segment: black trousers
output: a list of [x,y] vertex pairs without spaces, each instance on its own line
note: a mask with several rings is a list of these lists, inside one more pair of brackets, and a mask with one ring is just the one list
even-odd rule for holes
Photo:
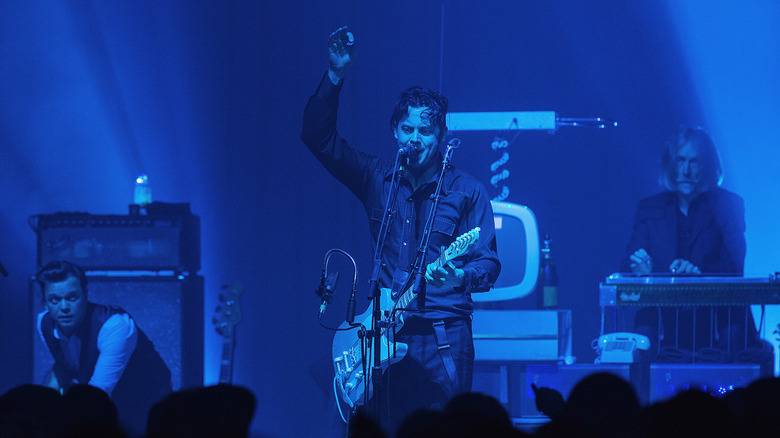
[[396,336],[396,340],[408,345],[407,354],[401,361],[389,367],[384,374],[380,404],[382,428],[392,436],[400,424],[411,412],[421,409],[442,409],[453,395],[471,391],[474,362],[474,351],[470,321],[462,319],[445,321],[445,328],[456,375],[456,380],[452,386],[437,342],[432,320],[413,318],[406,322],[402,330]]

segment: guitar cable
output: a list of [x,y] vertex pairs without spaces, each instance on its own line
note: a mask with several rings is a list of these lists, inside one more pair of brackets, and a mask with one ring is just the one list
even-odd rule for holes
[[[318,317],[318,321],[321,327],[333,331],[346,331],[360,328],[366,332],[366,328],[362,323],[354,324],[358,273],[357,264],[352,256],[345,251],[338,248],[334,248],[326,252],[323,265],[319,287],[314,291],[322,300]],[[332,254],[339,254],[349,259],[353,267],[353,277],[350,297],[348,303],[346,321],[347,326],[335,328],[324,325],[321,320],[327,305],[332,297],[338,277],[338,272],[329,275],[328,266]],[[361,365],[363,369],[365,394],[368,394],[368,382],[370,378],[366,358],[371,348],[365,337],[360,337]],[[344,423],[348,424],[341,406],[340,400],[344,398],[346,402],[353,410],[355,406],[345,394],[339,394],[339,375],[335,374],[333,380],[333,391],[339,415]]]
[[342,255],[351,261],[353,269],[353,277],[350,297],[348,302],[347,315],[346,320],[350,327],[340,328],[334,328],[326,326],[319,322],[323,328],[334,331],[350,330],[363,324],[353,325],[356,300],[358,273],[357,265],[353,257],[345,251],[338,248],[334,248],[326,252],[323,265],[319,287],[314,292],[321,297],[322,301],[318,318],[321,319],[327,305],[332,297],[338,277],[338,272],[329,275],[328,270],[328,265],[330,258],[334,253]]

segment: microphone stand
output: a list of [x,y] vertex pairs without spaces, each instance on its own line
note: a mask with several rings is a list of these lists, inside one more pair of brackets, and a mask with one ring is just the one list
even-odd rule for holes
[[[405,159],[401,160],[401,152],[399,148],[395,161],[391,189],[387,201],[376,243],[372,271],[369,281],[369,299],[373,301],[372,312],[372,324],[370,335],[373,340],[373,365],[371,369],[371,383],[373,391],[373,402],[372,406],[373,416],[378,427],[381,423],[380,416],[381,385],[381,345],[382,323],[381,292],[379,286],[379,275],[382,265],[383,251],[389,227],[394,217],[395,212],[391,210],[395,205],[400,185],[400,180],[404,166],[409,160]],[[369,392],[367,386],[364,394],[366,405],[368,407]],[[364,354],[362,361],[368,360]],[[364,369],[367,367],[364,362]]]
[[[432,198],[433,202],[424,230],[420,245],[418,248],[413,270],[414,274],[414,280],[412,288],[413,293],[417,296],[417,310],[423,309],[425,298],[425,290],[423,281],[426,257],[428,247],[433,226],[437,212],[441,196],[441,191],[445,174],[451,159],[453,150],[460,145],[460,140],[454,137],[448,144],[443,158],[441,171],[439,175],[435,192]],[[409,309],[394,309],[397,311],[403,311]]]

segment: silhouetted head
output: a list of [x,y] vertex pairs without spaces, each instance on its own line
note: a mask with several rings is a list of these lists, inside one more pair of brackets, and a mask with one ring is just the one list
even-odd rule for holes
[[395,438],[457,438],[464,437],[462,429],[458,427],[457,423],[453,422],[451,417],[440,411],[428,409],[422,409],[410,413],[400,424],[396,433]]
[[54,389],[39,385],[25,384],[9,390],[0,397],[0,436],[51,436],[58,430],[63,406],[61,394]]
[[640,411],[640,405],[633,387],[624,379],[614,374],[605,372],[600,372],[589,375],[578,382],[569,395],[564,408],[563,419],[571,426],[575,426],[585,431],[588,435],[606,437],[619,437],[630,436],[633,432],[636,420]]
[[656,404],[650,411],[652,416],[644,424],[651,436],[668,437],[672,438],[677,437],[704,436],[711,438],[741,436],[752,436],[736,433],[734,419],[725,402],[711,395],[699,390],[688,390],[675,395],[672,399]]
[[475,392],[458,394],[447,402],[444,411],[463,431],[463,436],[468,437],[495,436],[506,436],[514,430],[508,413],[498,400],[491,396]]
[[85,384],[72,385],[63,396],[63,416],[61,424],[63,435],[73,437],[99,436],[104,437],[118,437],[122,435],[119,429],[119,422],[117,408],[106,392],[96,387]]
[[191,438],[208,437],[241,438],[248,436],[249,427],[254,413],[256,402],[254,395],[249,391],[241,387],[229,385],[218,385],[201,388],[183,390],[172,393],[152,407],[149,413],[147,424],[147,438]]
[[756,380],[744,388],[739,388],[727,394],[726,400],[740,427],[743,436],[773,436],[777,434],[777,420],[780,409],[780,378],[768,377]]

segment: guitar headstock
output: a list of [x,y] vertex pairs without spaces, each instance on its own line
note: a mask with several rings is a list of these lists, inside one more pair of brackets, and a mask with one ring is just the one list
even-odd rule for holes
[[449,246],[443,253],[443,257],[445,262],[458,257],[466,253],[472,245],[476,243],[479,238],[480,227],[476,227],[460,236],[452,243]]
[[215,316],[213,320],[216,330],[220,335],[227,336],[232,335],[233,330],[241,320],[241,314],[239,302],[239,296],[244,292],[244,287],[242,282],[237,281],[227,285],[222,286],[222,291],[219,296],[220,303],[217,307]]

